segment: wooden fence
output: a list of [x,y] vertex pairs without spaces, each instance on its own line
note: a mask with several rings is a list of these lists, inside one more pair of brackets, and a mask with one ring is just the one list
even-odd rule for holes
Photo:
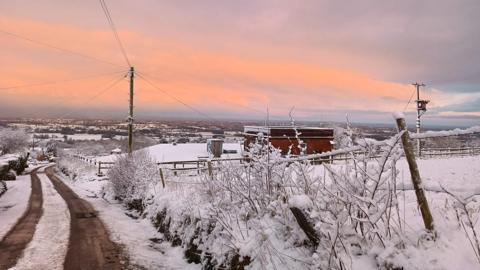
[[[162,170],[166,170],[171,171],[175,176],[182,172],[187,173],[201,174],[201,173],[218,167],[219,163],[226,162],[232,162],[236,163],[241,164],[248,162],[250,158],[244,157],[240,158],[235,158],[213,159],[207,159],[189,160],[179,161],[161,162],[157,162],[157,166]],[[93,163],[97,168],[97,174],[101,175],[112,166],[116,162],[99,161],[94,163]]]
[[[157,165],[162,171],[169,171],[174,175],[184,174],[191,175],[199,175],[208,171],[217,169],[221,163],[230,162],[238,164],[248,164],[251,158],[245,157],[239,158],[227,158],[203,159],[178,161],[158,162]],[[422,155],[421,158],[438,157],[463,156],[469,156],[480,155],[480,149],[479,145],[474,147],[464,147],[460,148],[456,147],[448,148],[426,148],[421,151]],[[336,154],[332,153],[332,154],[324,157],[318,158],[313,157],[308,159],[314,164],[328,163],[332,163],[340,161],[344,161],[352,159],[352,153],[360,155],[364,153],[354,151],[349,153]],[[98,161],[93,157],[77,155],[72,155],[70,156],[96,167],[98,175],[103,175],[115,162],[107,161]],[[370,156],[370,158],[378,158],[379,154],[374,156]]]

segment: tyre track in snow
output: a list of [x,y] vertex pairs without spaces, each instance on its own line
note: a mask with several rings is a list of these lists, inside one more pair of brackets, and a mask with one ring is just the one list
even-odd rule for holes
[[10,230],[0,242],[0,269],[8,269],[16,264],[23,251],[32,240],[37,225],[43,213],[42,207],[43,203],[42,189],[40,180],[36,174],[38,169],[36,169],[31,172],[31,193],[26,211],[11,230]]
[[70,225],[70,217],[66,202],[63,199],[55,189],[52,183],[44,173],[37,175],[42,183],[43,203],[43,214],[38,223],[33,238],[23,252],[22,257],[18,260],[16,265],[10,270],[62,270],[63,266],[68,244]]
[[57,177],[54,172],[53,167],[46,168],[46,173],[52,182],[55,188],[65,201],[69,209],[71,218],[69,243],[64,265],[64,269],[106,269],[110,270],[123,269],[129,269],[128,264],[128,260],[123,251],[122,247],[110,240],[108,232],[91,204],[82,199]]

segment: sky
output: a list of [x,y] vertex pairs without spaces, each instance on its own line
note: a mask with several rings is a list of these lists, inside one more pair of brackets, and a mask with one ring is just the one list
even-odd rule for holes
[[[151,0],[128,1],[124,0],[106,0],[107,4],[130,63],[135,67],[135,113],[139,118],[190,117],[210,119],[266,119],[267,111],[270,119],[287,119],[291,113],[296,119],[318,121],[344,121],[347,115],[353,122],[376,123],[393,123],[391,115],[393,111],[405,111],[413,125],[415,112],[412,82],[423,82],[427,86],[421,89],[421,98],[429,100],[428,111],[422,118],[425,124],[466,126],[480,124],[480,35],[479,26],[480,2],[476,0],[378,1],[308,1],[241,0],[236,1],[190,0],[165,1]],[[98,1],[23,0],[11,1],[1,0],[0,5],[0,117],[54,117],[125,118],[128,110],[128,80],[125,76],[128,67]]]

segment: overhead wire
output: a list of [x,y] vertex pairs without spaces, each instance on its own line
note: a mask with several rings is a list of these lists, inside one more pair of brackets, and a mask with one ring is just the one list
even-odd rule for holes
[[[217,98],[213,97],[213,98],[223,102],[226,102],[232,105],[248,110],[248,112],[255,112],[260,115],[265,115],[265,111],[263,110],[258,109],[251,106],[236,103],[223,99],[221,100]],[[145,72],[141,72],[140,74],[143,74],[144,76],[148,76],[149,78],[157,80],[162,80],[150,74],[146,74]],[[271,115],[268,117],[273,118],[271,117],[275,118],[280,119],[282,118],[278,116],[274,116]],[[137,73],[139,73],[139,72],[137,70]]]
[[416,90],[414,89],[412,92],[412,93],[408,101],[403,110],[404,113],[406,111],[408,107],[411,102],[412,99],[414,95]]
[[106,17],[111,29],[118,44],[121,52],[122,53],[125,60],[129,67],[131,67],[132,66],[130,62],[125,49],[121,40],[119,36],[113,20],[110,13],[107,5],[105,1],[103,0],[99,0],[100,3],[103,11]]
[[0,29],[0,33],[1,33],[20,39],[46,47],[60,51],[74,55],[104,63],[111,65],[122,67],[124,67],[124,65],[122,65],[108,61],[95,57],[79,52],[74,51],[69,49],[67,49],[54,45],[41,41],[36,40],[26,37],[22,36],[18,34],[7,31]]
[[89,75],[77,78],[67,79],[62,80],[54,81],[43,82],[30,84],[18,85],[4,87],[0,87],[0,90],[9,90],[13,89],[24,88],[49,85],[56,84],[58,84],[68,82],[78,81],[85,80],[93,78],[104,77],[104,76],[118,74],[126,72],[124,71],[117,71],[115,72],[100,74]]
[[194,112],[195,112],[210,120],[217,120],[209,115],[195,108],[174,95],[156,85],[148,79],[146,77],[147,75],[136,71],[136,75],[147,83],[154,88],[160,91],[174,100],[186,107]]
[[[121,81],[128,76],[126,75],[121,76],[123,77],[112,79],[114,80],[110,80],[108,85],[104,88],[100,89],[95,95],[91,96],[88,100],[83,103],[82,102],[82,106],[88,105],[90,103],[94,100],[102,95],[115,86]],[[74,110],[72,110],[58,117],[58,119],[61,119],[66,117],[74,113]]]

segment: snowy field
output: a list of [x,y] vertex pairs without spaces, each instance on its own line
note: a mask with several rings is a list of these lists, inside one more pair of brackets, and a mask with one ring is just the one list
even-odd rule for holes
[[[457,220],[456,214],[451,205],[456,202],[452,197],[444,193],[442,187],[463,198],[475,198],[471,205],[475,218],[474,222],[476,230],[480,230],[480,224],[478,220],[478,204],[474,201],[480,199],[480,157],[471,157],[428,159],[418,160],[420,173],[435,223],[436,228],[439,233],[438,245],[434,247],[425,246],[419,249],[411,250],[407,253],[411,256],[404,258],[409,269],[480,269],[480,264],[476,257],[463,229]],[[399,192],[400,213],[405,216],[403,227],[407,235],[419,235],[424,229],[421,214],[418,208],[414,191],[413,192],[407,162],[402,159],[398,164],[401,182],[397,184],[398,189],[411,189],[405,192]],[[374,264],[370,267],[364,268],[359,267],[358,270],[375,269]],[[416,241],[413,236],[410,241]]]
[[[66,135],[67,136],[67,140],[80,141],[98,141],[102,140],[102,135],[100,134],[73,134],[71,135]],[[38,135],[47,136],[51,139],[61,141],[65,140],[64,139],[65,134],[57,133],[37,133],[34,135]],[[44,140],[46,139],[41,139]]]
[[[188,143],[186,144],[160,144],[145,148],[152,157],[158,162],[183,161],[187,161],[196,160],[200,158],[207,158],[209,155],[206,144],[204,143]],[[223,143],[223,150],[235,150],[238,152],[234,154],[222,154],[221,158],[240,158],[243,150],[240,144],[234,143]],[[115,161],[118,156],[116,155],[109,155],[105,156],[96,158],[96,161],[109,162]]]

